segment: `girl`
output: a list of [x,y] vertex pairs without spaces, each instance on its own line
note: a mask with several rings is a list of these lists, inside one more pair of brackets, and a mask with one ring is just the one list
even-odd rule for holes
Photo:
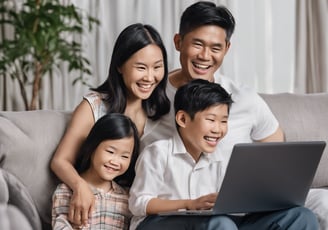
[[134,175],[134,169],[139,149],[139,140],[137,128],[130,118],[122,114],[116,113],[112,113],[104,116],[97,121],[82,145],[77,158],[75,168],[80,175],[89,185],[95,197],[95,208],[88,220],[88,224],[83,227],[70,224],[68,220],[68,212],[72,195],[72,190],[65,184],[60,184],[55,191],[53,197],[52,220],[53,230],[60,229],[128,229],[131,215],[128,208],[128,192],[126,187],[131,185]]
[[114,46],[107,80],[97,88],[93,89],[93,92],[85,96],[84,99],[75,110],[70,124],[57,149],[51,162],[51,167],[55,174],[66,184],[70,187],[73,191],[68,217],[70,221],[78,225],[86,222],[94,206],[94,198],[93,194],[85,180],[79,176],[73,166],[75,163],[78,150],[89,132],[95,121],[107,113],[121,113],[126,115],[132,119],[136,125],[140,138],[151,133],[151,124],[169,112],[170,104],[165,92],[168,72],[166,51],[160,36],[154,28],[148,25],[138,23],[129,26],[121,32]]

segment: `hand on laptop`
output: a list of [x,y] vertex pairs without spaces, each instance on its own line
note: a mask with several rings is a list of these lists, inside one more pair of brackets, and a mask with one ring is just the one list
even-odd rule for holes
[[213,208],[214,205],[217,198],[218,193],[210,193],[212,194],[205,195],[193,200],[190,200],[187,207],[188,210],[205,210]]

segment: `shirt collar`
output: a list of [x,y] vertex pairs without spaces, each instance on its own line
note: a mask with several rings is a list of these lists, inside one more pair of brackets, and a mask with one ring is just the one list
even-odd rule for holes
[[124,188],[119,185],[114,181],[110,181],[107,183],[111,183],[111,189],[108,191],[107,192],[102,189],[98,188],[92,186],[92,190],[95,195],[100,193],[105,194],[103,193],[108,193],[123,194],[127,194],[127,192]]

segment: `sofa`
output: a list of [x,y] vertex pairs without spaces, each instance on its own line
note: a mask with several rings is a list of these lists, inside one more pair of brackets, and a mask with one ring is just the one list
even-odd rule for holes
[[[0,111],[0,229],[51,229],[51,195],[59,181],[51,171],[49,166],[50,160],[66,128],[71,116],[71,112],[65,111],[37,110],[39,111],[28,111],[10,112]],[[324,140],[328,142],[328,93],[314,94],[298,94],[282,93],[280,94],[261,94],[279,121],[285,133],[286,141],[319,140]],[[317,216],[322,230],[328,230],[328,148],[326,148],[319,164],[308,198],[305,205],[311,208]]]

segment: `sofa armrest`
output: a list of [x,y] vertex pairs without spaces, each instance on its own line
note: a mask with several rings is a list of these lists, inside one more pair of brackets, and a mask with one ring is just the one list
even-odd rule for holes
[[59,181],[51,171],[49,164],[53,154],[66,128],[68,122],[71,116],[71,112],[43,110],[35,111],[5,112],[0,112],[0,149],[5,157],[2,164],[4,169],[14,175],[25,185],[35,204],[43,223],[51,224],[51,216],[52,194]]

